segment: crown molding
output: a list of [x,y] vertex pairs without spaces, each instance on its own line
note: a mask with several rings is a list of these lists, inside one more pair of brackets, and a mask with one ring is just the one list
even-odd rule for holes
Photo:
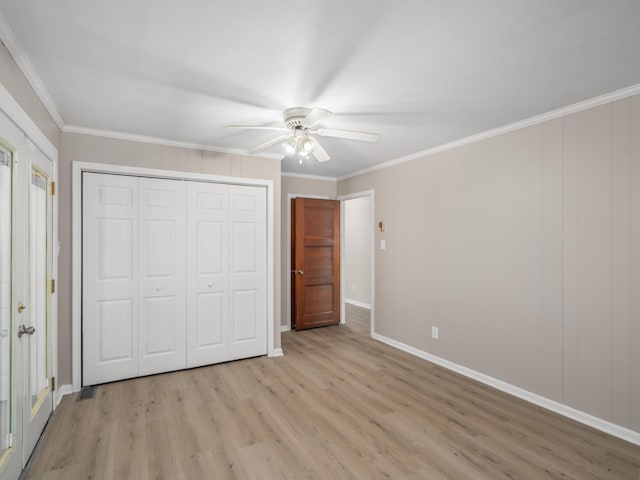
[[418,159],[426,157],[472,143],[490,138],[572,114],[619,100],[635,95],[640,94],[640,83],[613,92],[602,95],[526,119],[450,142],[375,165],[337,178],[338,182],[348,179]]
[[338,179],[334,177],[324,176],[320,176],[308,174],[302,174],[287,172],[281,172],[281,176],[285,177],[298,178],[310,180],[329,181],[337,183]]
[[33,89],[60,130],[63,130],[65,125],[64,121],[58,110],[56,105],[33,65],[17,40],[13,31],[0,11],[0,38]]
[[32,119],[6,88],[0,82],[0,112],[4,112],[26,135],[29,140],[47,156],[50,160],[57,161],[58,157],[58,153],[56,148],[53,144],[39,128]]
[[233,149],[172,140],[149,136],[114,131],[89,128],[70,125],[66,125],[62,132],[103,137],[108,138],[166,146],[230,154],[252,157],[263,158],[281,161],[285,157],[282,155],[271,154],[265,153],[259,154],[251,153],[245,150],[239,149]]

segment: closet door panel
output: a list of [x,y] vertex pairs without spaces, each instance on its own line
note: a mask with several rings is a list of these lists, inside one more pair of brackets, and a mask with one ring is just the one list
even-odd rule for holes
[[231,304],[230,321],[230,360],[267,354],[266,337],[266,189],[258,187],[240,186],[230,186],[229,194],[230,256],[229,254],[230,272],[229,276]]
[[136,226],[138,213],[137,178],[89,173],[83,173],[83,385],[89,385],[138,376],[138,331],[137,324],[138,294],[138,234]]
[[191,367],[221,362],[229,359],[228,292],[228,185],[196,182],[187,182],[187,297],[187,365]]
[[186,199],[184,182],[171,180],[139,178],[139,221],[140,297],[138,323],[139,333],[140,374],[143,375],[186,368],[186,318],[185,217]]

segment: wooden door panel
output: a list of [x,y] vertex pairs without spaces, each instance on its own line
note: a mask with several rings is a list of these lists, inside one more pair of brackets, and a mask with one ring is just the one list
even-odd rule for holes
[[297,330],[314,327],[338,324],[340,320],[339,302],[340,282],[339,272],[340,250],[339,215],[339,202],[332,200],[326,200],[295,198],[292,207],[294,225],[292,239],[292,263],[293,267],[292,280],[292,310],[294,314],[293,325]]

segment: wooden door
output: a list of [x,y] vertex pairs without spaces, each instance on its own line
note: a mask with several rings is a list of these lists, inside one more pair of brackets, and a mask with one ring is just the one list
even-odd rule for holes
[[334,200],[294,198],[291,205],[292,220],[292,327],[298,330],[322,326],[340,324],[340,219],[339,202]]

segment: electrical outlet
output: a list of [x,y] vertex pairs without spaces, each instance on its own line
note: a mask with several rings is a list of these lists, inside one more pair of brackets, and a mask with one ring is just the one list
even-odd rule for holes
[[354,284],[352,284],[352,293],[355,293],[356,291],[356,285]]
[[439,331],[438,327],[434,326],[432,326],[432,338],[437,340],[439,337]]

